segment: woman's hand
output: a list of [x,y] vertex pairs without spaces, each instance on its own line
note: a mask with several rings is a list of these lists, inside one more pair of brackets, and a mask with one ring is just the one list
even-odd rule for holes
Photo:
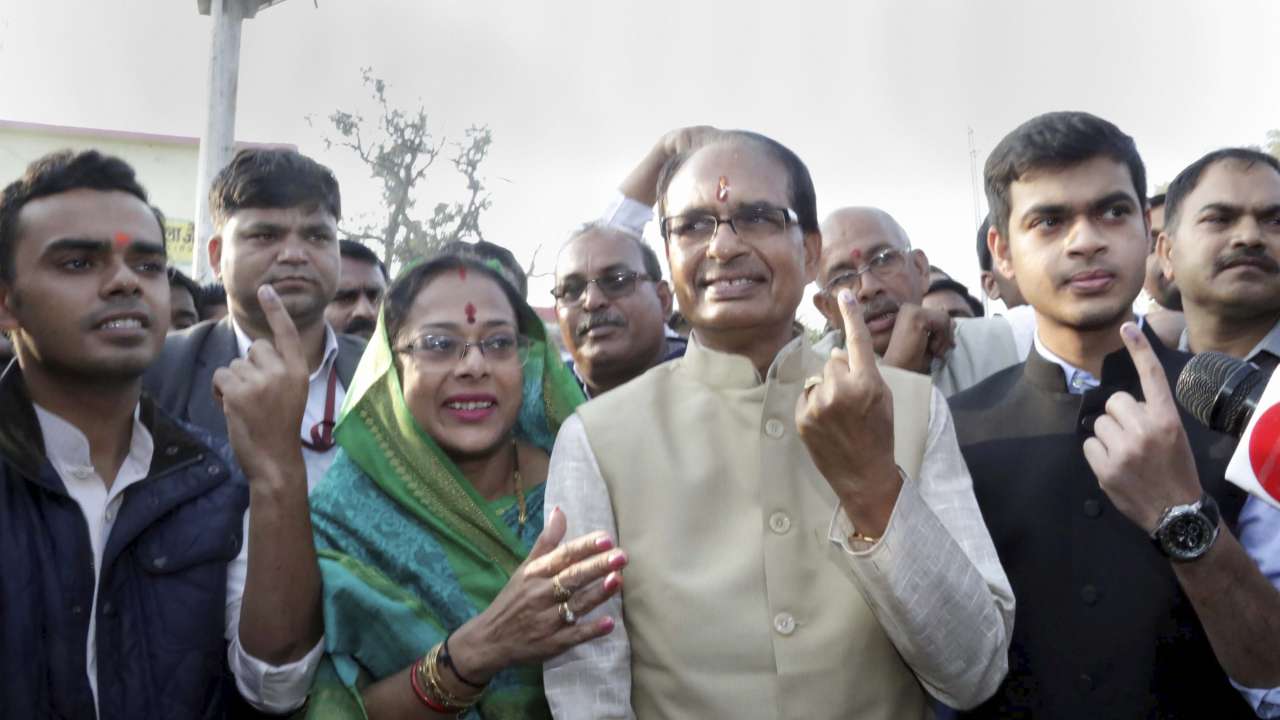
[[[542,662],[576,645],[607,634],[613,630],[616,620],[605,616],[591,623],[569,622],[566,618],[581,617],[619,591],[622,585],[622,569],[627,563],[626,552],[614,548],[613,539],[603,532],[592,533],[561,544],[566,528],[565,516],[559,508],[553,508],[545,527],[528,556],[489,607],[455,632],[449,646],[457,670],[470,681],[483,684],[508,665]],[[558,588],[570,594],[568,600],[556,596]]]

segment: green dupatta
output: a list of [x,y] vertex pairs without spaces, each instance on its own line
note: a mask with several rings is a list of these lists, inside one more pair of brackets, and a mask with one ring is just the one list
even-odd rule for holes
[[[326,650],[307,707],[307,718],[365,718],[359,688],[404,669],[452,631],[488,606],[523,560],[542,527],[543,485],[526,491],[527,520],[523,534],[518,533],[517,510],[510,497],[491,502],[479,495],[429,436],[420,429],[406,405],[382,316],[352,381],[335,434],[339,447],[333,466],[311,494],[312,517],[322,575]],[[524,394],[516,429],[517,436],[549,452],[561,423],[584,398],[570,371],[564,366],[535,313],[527,304],[517,308],[531,344],[524,367]],[[511,667],[495,676],[480,703],[464,717],[498,720],[551,717],[542,690],[540,666]]]

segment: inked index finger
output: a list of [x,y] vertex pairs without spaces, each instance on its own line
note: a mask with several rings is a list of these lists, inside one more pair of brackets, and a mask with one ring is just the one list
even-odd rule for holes
[[274,288],[267,283],[258,288],[258,299],[272,333],[272,344],[288,366],[299,367],[306,367],[306,359],[301,345],[301,341],[295,325]]
[[1138,373],[1145,404],[1162,411],[1177,412],[1165,372],[1148,340],[1135,323],[1126,321],[1121,327],[1120,334]]
[[843,320],[849,366],[851,371],[857,371],[868,366],[874,367],[876,362],[872,339],[857,302],[852,292],[846,289],[840,291],[838,297],[839,305]]

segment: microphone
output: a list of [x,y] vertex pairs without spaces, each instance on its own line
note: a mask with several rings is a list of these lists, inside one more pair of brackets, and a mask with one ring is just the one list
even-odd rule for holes
[[1207,427],[1240,439],[1272,374],[1262,370],[1253,364],[1219,352],[1204,352],[1196,355],[1185,365],[1178,378],[1175,393],[1178,403]]
[[1225,470],[1225,479],[1276,508],[1280,508],[1280,378],[1273,382],[1272,372],[1262,370],[1255,365],[1218,352],[1206,352],[1194,356],[1180,372],[1174,393],[1179,404],[1207,427],[1240,440]]

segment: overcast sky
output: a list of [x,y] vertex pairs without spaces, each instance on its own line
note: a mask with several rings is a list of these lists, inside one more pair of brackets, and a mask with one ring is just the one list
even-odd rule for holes
[[[598,214],[610,191],[664,130],[689,123],[748,128],[779,138],[807,161],[817,184],[820,213],[845,205],[876,205],[894,214],[930,259],[973,287],[976,282],[975,219],[967,130],[973,128],[979,163],[1006,132],[1038,112],[1083,109],[1107,117],[1136,138],[1154,187],[1207,150],[1226,145],[1262,143],[1267,129],[1280,126],[1280,53],[1274,40],[1280,4],[1272,1],[1029,0],[825,2],[534,0],[317,0],[287,0],[244,25],[237,130],[239,140],[292,143],[336,169],[349,211],[368,210],[377,190],[350,156],[325,149],[305,116],[365,107],[359,68],[369,66],[389,82],[392,101],[407,105],[423,100],[437,135],[456,136],[474,122],[493,128],[494,149],[484,166],[495,204],[482,223],[488,239],[508,245],[524,260],[542,243],[545,270],[558,243],[574,225]],[[0,0],[0,115],[2,119],[195,136],[203,127],[210,19],[198,15],[195,0]],[[457,188],[449,168],[441,167],[439,198]],[[531,299],[541,302],[550,282],[534,282]]]

